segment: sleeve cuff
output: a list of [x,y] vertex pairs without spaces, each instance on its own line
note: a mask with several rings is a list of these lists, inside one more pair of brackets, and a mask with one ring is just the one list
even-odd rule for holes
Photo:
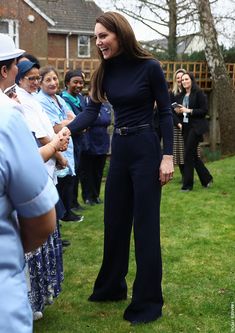
[[59,199],[57,190],[49,176],[48,180],[46,185],[39,195],[34,198],[30,201],[21,204],[16,207],[16,209],[19,215],[26,218],[36,217],[44,214],[54,207],[58,200]]

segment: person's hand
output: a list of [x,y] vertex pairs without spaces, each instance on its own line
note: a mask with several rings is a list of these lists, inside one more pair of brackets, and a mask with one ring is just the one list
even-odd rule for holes
[[180,106],[182,107],[178,107],[175,109],[176,113],[180,114],[185,113],[192,113],[192,110],[185,107],[186,106]]
[[70,136],[70,132],[68,128],[66,127],[65,126],[62,130],[57,133],[58,136],[60,140],[60,149],[58,150],[63,151],[67,150],[67,149],[69,142]]
[[177,126],[181,131],[182,129],[182,124],[180,123],[178,123]]
[[60,131],[62,132],[64,136],[71,136],[71,132],[70,131],[67,127],[62,127],[64,128]]
[[56,167],[59,169],[63,169],[67,167],[68,163],[67,159],[62,155],[63,154],[58,153],[56,159]]
[[178,114],[182,113],[181,112],[182,105],[180,104],[178,104],[178,106],[174,108],[174,111]]
[[173,156],[171,155],[163,155],[163,157],[160,166],[159,175],[159,179],[161,183],[162,186],[166,184],[171,180],[173,179],[174,170],[173,161]]
[[64,126],[66,127],[63,127],[63,129],[64,133],[65,133],[70,136],[71,136],[71,132],[68,127]]
[[63,151],[67,150],[68,145],[70,136],[68,131],[63,128],[63,129],[56,134],[53,138],[51,142],[51,143],[55,148],[58,151]]

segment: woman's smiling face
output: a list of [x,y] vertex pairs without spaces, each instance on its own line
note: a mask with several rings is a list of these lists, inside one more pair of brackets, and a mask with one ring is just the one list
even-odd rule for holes
[[118,39],[116,34],[106,29],[102,24],[98,23],[96,23],[95,27],[95,31],[96,45],[101,52],[102,54],[104,59],[109,59],[118,55],[121,51]]
[[27,91],[27,92],[32,93],[37,91],[39,87],[40,79],[39,73],[39,69],[35,67],[34,67],[29,71],[27,72],[25,76],[21,79],[20,79],[19,83],[20,87]]
[[54,95],[56,94],[59,87],[59,81],[57,75],[54,71],[50,71],[44,76],[41,82],[41,88],[43,91],[44,92],[49,95]]
[[192,86],[192,81],[189,75],[187,74],[183,74],[181,78],[182,82],[181,80],[182,85],[186,90],[190,90]]
[[84,86],[84,81],[82,77],[78,76],[75,76],[70,79],[70,81],[66,84],[67,88],[67,89],[70,94],[75,96],[81,92]]

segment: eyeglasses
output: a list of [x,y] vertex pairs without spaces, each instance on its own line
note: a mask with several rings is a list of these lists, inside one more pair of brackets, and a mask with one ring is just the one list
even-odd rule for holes
[[41,81],[41,76],[31,76],[27,77],[29,76],[25,76],[23,77],[31,82],[36,81]]

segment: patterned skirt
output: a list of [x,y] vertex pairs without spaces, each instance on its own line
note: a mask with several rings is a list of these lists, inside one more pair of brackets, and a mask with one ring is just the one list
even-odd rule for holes
[[[174,142],[173,147],[173,157],[174,165],[184,165],[184,143],[182,133],[182,131],[178,128],[174,126],[174,134],[173,138]],[[200,145],[198,145],[197,150],[197,154],[199,158],[200,156]]]
[[182,164],[183,166],[184,162],[184,143],[182,133],[180,129],[174,126],[174,134],[173,139],[174,137],[173,152],[173,157],[174,165],[178,165]]
[[63,271],[62,248],[62,244],[59,230],[58,225],[53,234],[49,236],[48,240],[38,249],[25,255],[27,268],[28,268],[27,275],[28,273],[28,287],[29,285],[28,295],[29,299],[33,312],[39,311],[42,312],[45,305],[53,303],[53,298],[58,296],[61,290],[61,285],[64,278]]

